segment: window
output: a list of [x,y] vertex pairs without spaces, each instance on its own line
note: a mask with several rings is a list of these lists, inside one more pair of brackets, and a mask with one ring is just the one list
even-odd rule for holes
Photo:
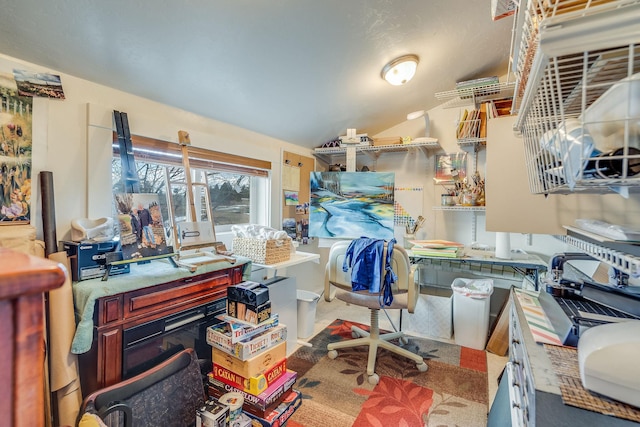
[[[189,146],[188,152],[197,221],[208,221],[212,215],[216,233],[230,231],[231,225],[255,223],[268,226],[269,198],[264,196],[269,191],[269,180],[270,162],[206,150]],[[176,223],[188,220],[190,208],[187,199],[187,188],[184,165],[182,159],[182,147],[178,144],[142,137],[132,136],[132,144],[134,151],[135,165],[140,193],[159,193],[162,215],[165,220],[165,228],[171,231],[171,218],[175,218]],[[125,180],[122,173],[122,164],[117,136],[114,134],[112,170],[112,185],[114,193],[125,192]]]

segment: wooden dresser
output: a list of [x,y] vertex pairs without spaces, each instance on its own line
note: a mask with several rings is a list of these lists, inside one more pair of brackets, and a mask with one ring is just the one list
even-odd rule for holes
[[[127,332],[168,316],[179,315],[191,309],[225,299],[227,287],[247,279],[251,270],[251,264],[248,259],[239,259],[233,266],[228,263],[218,263],[201,267],[194,273],[172,267],[167,263],[157,262],[146,265],[132,265],[131,273],[111,277],[105,282],[100,279],[95,279],[73,283],[73,287],[76,315],[91,322],[91,334],[89,346],[86,350],[72,347],[72,351],[78,354],[80,365],[80,377],[84,396],[98,389],[117,383],[123,379],[123,354]],[[75,335],[84,334],[81,322]]]
[[67,272],[62,265],[52,261],[4,248],[0,248],[0,410],[3,420],[1,424],[5,426],[44,426],[45,421],[44,392],[44,365],[45,357],[44,326],[44,293],[63,285]]

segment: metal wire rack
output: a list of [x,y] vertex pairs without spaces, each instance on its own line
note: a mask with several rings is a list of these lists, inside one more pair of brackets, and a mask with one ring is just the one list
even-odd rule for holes
[[593,243],[577,237],[568,235],[557,236],[562,241],[573,246],[598,260],[603,262],[631,276],[637,277],[640,273],[640,258],[605,246],[604,244]]
[[519,114],[515,127],[522,134],[525,144],[525,159],[531,193],[542,194],[581,191],[595,193],[617,192],[625,195],[640,188],[640,33],[636,30],[640,17],[640,2],[627,0],[611,1],[568,1],[530,0],[524,10],[519,12],[517,20],[522,26],[518,32],[521,40],[513,55],[516,65],[516,108]]

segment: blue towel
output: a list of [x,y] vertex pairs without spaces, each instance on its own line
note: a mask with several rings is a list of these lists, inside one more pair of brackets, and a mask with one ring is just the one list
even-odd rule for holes
[[[386,305],[391,305],[393,300],[392,289],[392,284],[398,279],[392,269],[391,264],[393,249],[396,240],[392,239],[387,246],[387,252],[386,259],[383,260],[384,245],[385,241],[381,239],[375,239],[364,237],[352,241],[347,249],[343,266],[343,271],[346,272],[351,268],[352,291],[356,291],[367,290],[371,293],[381,293],[381,306]],[[385,272],[382,293],[381,290],[381,273],[383,262],[385,267]]]
[[382,256],[384,248],[384,240],[362,237],[359,239],[354,239],[347,248],[345,259],[343,265],[343,271],[346,272],[351,268],[352,291],[368,290],[371,294],[380,292],[380,278],[382,262]]

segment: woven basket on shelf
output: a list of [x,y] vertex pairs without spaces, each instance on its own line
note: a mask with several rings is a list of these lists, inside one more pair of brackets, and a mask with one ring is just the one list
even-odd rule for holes
[[233,252],[237,255],[244,256],[251,259],[253,262],[261,264],[273,264],[289,260],[291,255],[291,239],[262,239],[235,237],[233,240]]

